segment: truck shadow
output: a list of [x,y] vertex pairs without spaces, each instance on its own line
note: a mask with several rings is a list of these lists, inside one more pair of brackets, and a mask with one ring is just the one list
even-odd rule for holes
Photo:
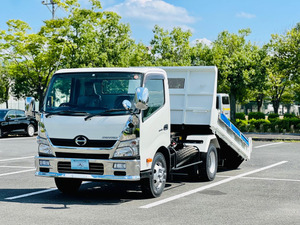
[[[139,183],[127,182],[129,183],[119,182],[89,182],[82,184],[78,192],[74,194],[62,194],[59,190],[55,189],[44,193],[36,194],[38,192],[48,190],[46,189],[0,189],[0,202],[10,202],[32,204],[38,204],[47,205],[42,207],[42,208],[50,210],[59,210],[68,209],[72,205],[119,205],[128,202],[139,200],[144,200],[146,199],[142,193]],[[166,183],[166,191],[171,187],[177,186],[176,182],[175,184]],[[20,196],[25,195],[24,198]],[[13,199],[12,197],[17,197]]]
[[[44,193],[30,195],[31,193],[35,193],[40,191],[44,191],[46,189],[0,189],[1,195],[0,201],[8,202],[27,203],[37,204],[56,205],[60,205],[57,207],[42,207],[48,209],[67,209],[71,205],[117,205],[134,200],[138,200],[143,199],[143,196],[138,185],[133,183],[132,184],[113,182],[90,182],[82,184],[78,192],[74,194],[62,194],[59,190],[55,189],[51,191]],[[14,199],[8,199],[15,196],[28,195],[28,196],[18,198]]]
[[[70,208],[73,205],[120,205],[127,202],[144,200],[146,199],[141,190],[141,188],[138,182],[89,182],[83,183],[77,193],[68,195],[61,193],[57,188],[44,193],[36,193],[38,192],[48,190],[46,189],[0,189],[0,202],[11,202],[31,204],[43,204],[43,209],[52,210],[62,210]],[[203,181],[194,179],[187,176],[178,175],[174,175],[172,179],[166,183],[164,192],[172,191],[174,189],[179,188],[189,183],[203,183]],[[17,197],[12,199],[11,197]]]

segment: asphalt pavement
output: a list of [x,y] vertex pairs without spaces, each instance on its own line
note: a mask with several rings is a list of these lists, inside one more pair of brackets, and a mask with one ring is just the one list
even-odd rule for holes
[[24,225],[45,224],[110,224],[134,225],[139,224],[173,224],[205,224],[252,225],[263,224],[294,225],[300,223],[300,142],[276,142],[254,141],[251,160],[242,163],[238,170],[229,170],[219,169],[216,179],[211,182],[198,182],[189,179],[185,176],[178,176],[173,180],[167,183],[166,188],[161,197],[153,199],[144,199],[139,186],[133,183],[99,182],[84,183],[77,194],[68,196],[60,193],[56,188],[52,178],[35,177],[33,159],[37,152],[36,138],[19,137],[0,139],[0,225],[20,224]]
[[261,133],[243,133],[247,136],[245,137],[251,137],[253,141],[295,141],[300,142],[300,134],[298,133]]

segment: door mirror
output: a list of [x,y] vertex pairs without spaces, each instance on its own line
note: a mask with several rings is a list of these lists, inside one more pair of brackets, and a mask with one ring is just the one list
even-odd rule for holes
[[34,117],[35,115],[35,99],[32,97],[27,97],[25,101],[25,114],[28,118],[28,116],[30,117]]
[[127,110],[130,110],[132,106],[131,102],[128,100],[124,100],[122,103],[123,107]]
[[140,87],[136,89],[135,97],[134,99],[134,103],[136,108],[142,110],[146,110],[148,107],[149,96],[149,92],[147,88]]

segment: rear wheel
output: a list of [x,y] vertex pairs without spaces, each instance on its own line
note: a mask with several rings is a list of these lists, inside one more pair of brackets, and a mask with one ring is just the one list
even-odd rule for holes
[[196,147],[192,146],[187,146],[182,149],[178,151],[176,156],[177,158],[177,167],[183,166],[185,164],[192,161],[196,156],[199,152],[199,151]]
[[166,183],[167,173],[167,168],[165,159],[163,154],[161,153],[157,153],[154,158],[153,161],[152,165],[150,178],[146,178],[141,180],[141,185],[143,194],[147,197],[159,197],[162,193],[164,189]]
[[55,183],[59,191],[60,191],[65,194],[73,194],[77,192],[80,187],[80,186],[82,182],[81,180],[65,178],[53,178],[55,179]]
[[27,135],[27,136],[31,137],[34,136],[35,129],[33,125],[31,124],[30,123],[27,127],[26,131]]
[[216,175],[218,164],[218,159],[216,147],[212,144],[211,144],[208,149],[207,153],[202,154],[201,158],[203,162],[200,164],[199,169],[199,176],[202,180],[206,181],[210,181],[214,180]]

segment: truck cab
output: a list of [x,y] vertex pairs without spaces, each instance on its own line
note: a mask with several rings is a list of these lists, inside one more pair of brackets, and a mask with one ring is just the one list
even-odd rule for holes
[[[155,68],[142,68],[138,69],[122,68],[100,68],[98,69],[77,69],[59,70],[53,76],[50,82],[40,114],[38,138],[38,155],[36,159],[36,176],[54,177],[58,188],[63,192],[78,188],[82,180],[113,180],[134,181],[141,180],[142,176],[149,177],[152,164],[155,163],[155,155],[159,152],[166,155],[170,140],[170,112],[168,87],[165,71]],[[162,174],[156,174],[157,183],[165,184],[165,171],[162,178],[158,178]],[[159,162],[157,173],[162,173],[162,166]],[[133,104],[136,97],[136,105]],[[139,105],[143,110],[139,109]]]
[[216,108],[221,112],[219,113],[223,113],[229,120],[230,118],[230,106],[229,95],[225,93],[218,93],[217,95]]

